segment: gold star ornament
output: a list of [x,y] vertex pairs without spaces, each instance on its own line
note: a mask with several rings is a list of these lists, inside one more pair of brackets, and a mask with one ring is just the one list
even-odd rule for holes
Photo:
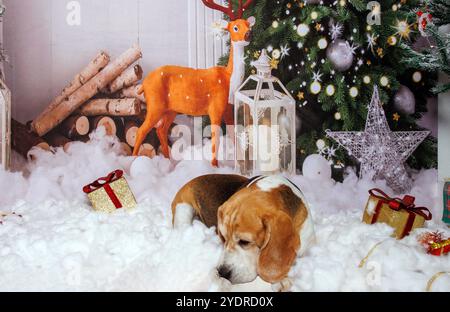
[[393,120],[397,122],[400,120],[400,115],[398,113],[394,113],[393,116]]

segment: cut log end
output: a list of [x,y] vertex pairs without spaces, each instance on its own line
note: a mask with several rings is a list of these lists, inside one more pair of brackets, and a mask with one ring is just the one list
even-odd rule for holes
[[45,142],[41,142],[33,147],[27,154],[27,159],[33,161],[37,159],[37,154],[40,150],[47,151],[51,151],[50,145],[49,144]]
[[101,127],[104,127],[106,132],[106,135],[111,136],[113,136],[117,134],[117,128],[116,124],[112,118],[106,116],[104,117],[98,118],[97,123],[96,121],[95,129],[97,129]]
[[125,139],[128,144],[132,147],[134,147],[136,143],[136,139],[138,130],[139,128],[136,126],[135,126],[128,128],[125,135]]
[[141,147],[138,154],[140,156],[145,156],[150,158],[154,158],[156,155],[157,154],[155,149],[152,145],[148,143],[144,143]]
[[76,129],[78,134],[81,136],[88,134],[90,129],[89,120],[86,116],[81,116],[81,117],[77,119],[75,126]]

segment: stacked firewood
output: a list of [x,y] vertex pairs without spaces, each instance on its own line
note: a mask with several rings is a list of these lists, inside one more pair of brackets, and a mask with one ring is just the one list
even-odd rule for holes
[[[27,125],[21,124],[13,119],[12,128],[13,138],[12,142],[13,148],[27,158],[32,157],[30,152],[35,146],[48,150],[52,147],[62,147],[66,150],[73,141],[89,141],[89,134],[100,127],[104,127],[107,135],[115,135],[121,140],[124,153],[130,156],[135,143],[137,131],[145,117],[145,99],[143,94],[139,94],[143,72],[140,65],[135,64],[142,56],[139,46],[134,46],[115,60],[110,62],[110,56],[105,52],[100,52],[63,90],[46,108],[40,115]],[[152,157],[157,154],[158,141],[154,130],[140,150],[140,155]]]

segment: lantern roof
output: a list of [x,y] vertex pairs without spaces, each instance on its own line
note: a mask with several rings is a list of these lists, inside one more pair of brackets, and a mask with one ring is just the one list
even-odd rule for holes
[[257,74],[266,78],[270,77],[271,75],[271,67],[270,63],[271,59],[267,54],[267,52],[264,48],[258,60],[251,63],[253,64],[250,65],[254,66],[257,70]]
[[[258,60],[251,63],[257,70],[257,73],[249,76],[239,88],[235,95],[236,99],[244,102],[250,105],[255,105],[257,102],[259,106],[273,107],[286,106],[295,106],[295,101],[290,93],[277,77],[272,76],[271,59],[268,55],[266,50],[264,48]],[[256,82],[256,88],[250,84],[250,81]],[[245,89],[251,85],[252,89]]]

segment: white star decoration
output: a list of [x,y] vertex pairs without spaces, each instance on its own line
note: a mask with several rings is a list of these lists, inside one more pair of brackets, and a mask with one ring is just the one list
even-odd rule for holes
[[280,47],[281,57],[281,59],[283,59],[287,56],[289,56],[289,53],[290,49],[287,44],[285,45]]
[[404,163],[430,133],[430,131],[415,131],[393,132],[389,128],[384,111],[380,102],[378,90],[375,85],[372,100],[368,109],[368,115],[364,132],[335,132],[327,131],[327,136],[331,138],[348,151],[349,155],[355,157],[361,164],[361,176],[372,175],[374,179],[385,179],[388,185],[396,192],[401,193],[409,191],[411,187],[412,183],[407,173],[406,168]]

